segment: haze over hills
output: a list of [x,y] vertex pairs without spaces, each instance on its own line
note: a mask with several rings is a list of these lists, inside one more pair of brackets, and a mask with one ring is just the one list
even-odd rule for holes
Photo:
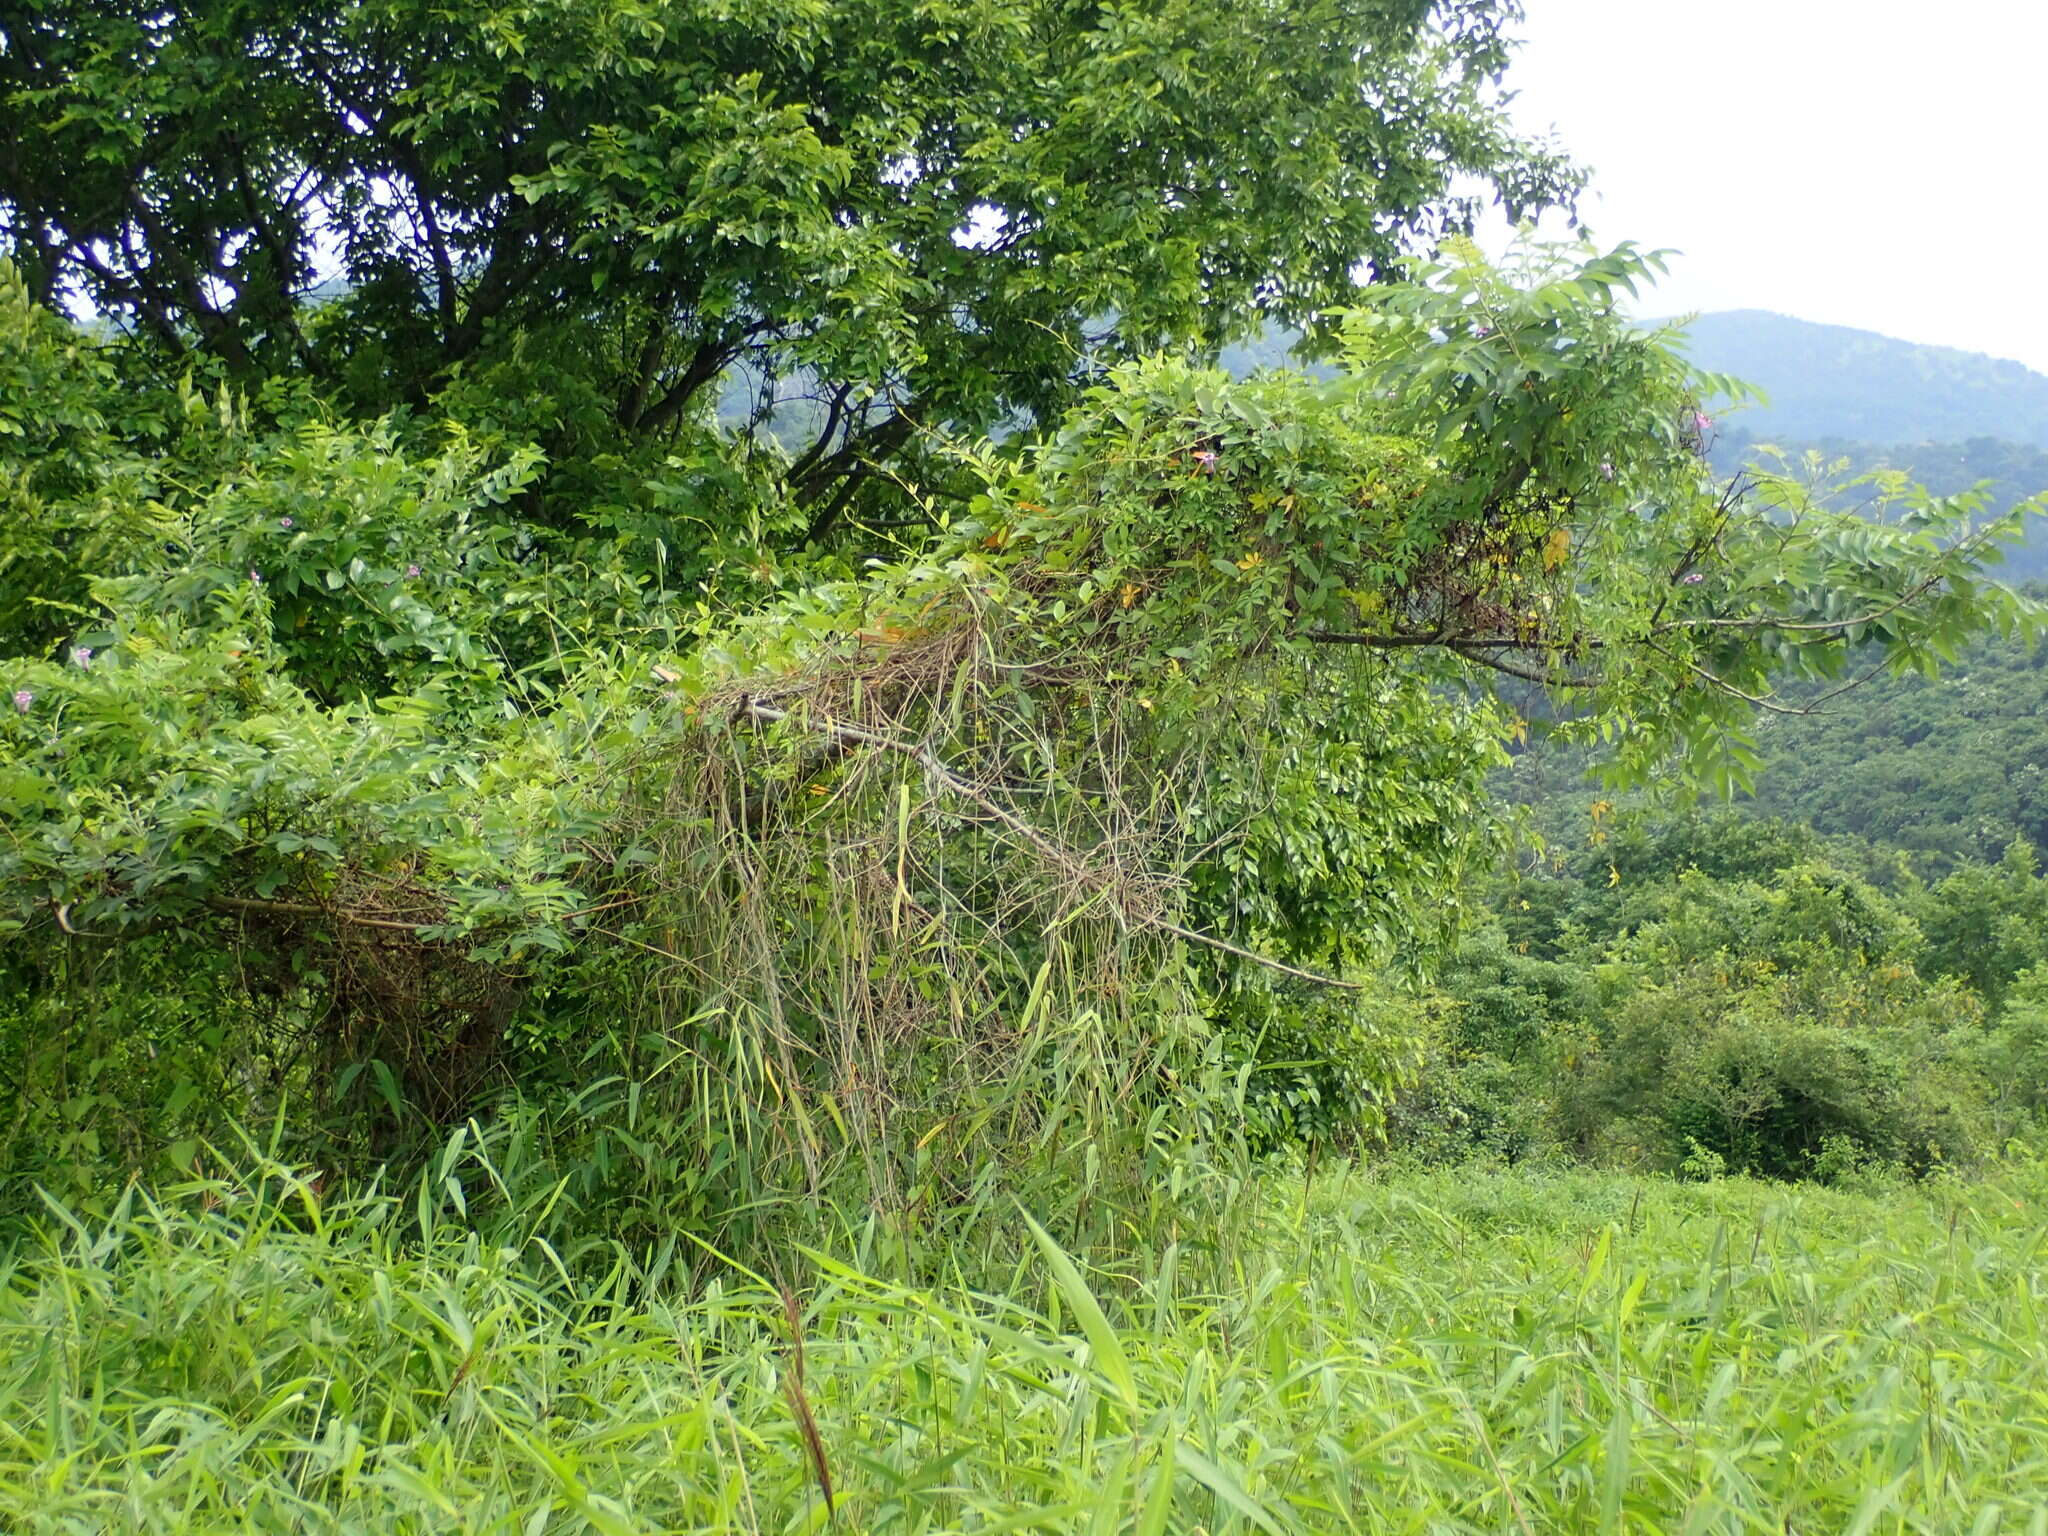
[[1978,437],[1996,438],[2048,451],[2048,378],[2015,362],[1945,347],[1918,345],[1866,331],[1809,322],[1760,310],[1705,313],[1686,326],[1688,356],[1703,369],[1733,375],[1764,391],[1769,403],[1746,407],[1735,420],[1757,438],[1809,441],[1830,438],[1880,444],[1961,442]]
[[[1938,494],[1955,494],[1985,484],[1996,512],[2048,489],[2048,378],[2014,362],[1951,348],[1919,345],[1852,328],[1817,324],[1761,310],[1706,313],[1687,326],[1687,353],[1700,368],[1741,379],[1765,392],[1767,400],[1728,414],[1712,445],[1715,464],[1730,473],[1756,457],[1766,443],[1796,455],[1815,448],[1830,460],[1847,459],[1852,474],[1883,466],[1904,470]],[[2009,554],[2005,572],[2014,579],[2048,578],[2048,519],[2040,519],[2025,545]]]

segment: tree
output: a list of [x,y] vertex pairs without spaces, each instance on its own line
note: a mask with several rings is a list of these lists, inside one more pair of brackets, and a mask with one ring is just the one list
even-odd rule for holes
[[808,510],[797,531],[822,537],[870,469],[903,455],[921,427],[976,433],[1021,417],[1050,422],[1095,364],[1176,342],[1215,348],[1279,319],[1327,340],[1325,310],[1349,298],[1360,270],[1382,273],[1468,221],[1484,193],[1519,213],[1570,198],[1577,173],[1507,127],[1499,88],[1514,0],[1173,0],[1146,4],[997,0],[993,3],[454,0],[307,6],[268,0],[45,0],[0,15],[0,227],[37,297],[52,305],[86,301],[176,359],[213,359],[238,383],[300,373],[372,414],[437,397],[572,457],[667,438],[722,396],[791,439],[785,478]]

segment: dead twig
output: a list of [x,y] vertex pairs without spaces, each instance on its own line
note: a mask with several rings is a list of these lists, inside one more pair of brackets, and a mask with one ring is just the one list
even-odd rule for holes
[[[899,754],[919,764],[933,782],[977,806],[1057,867],[1076,869],[1084,862],[1022,817],[1002,805],[924,744],[904,741],[867,728],[827,717],[817,722],[799,720],[790,711],[750,699],[743,705],[746,716],[768,723],[790,723],[840,741]],[[1301,968],[1222,939],[1207,935],[1154,915],[1132,914],[1119,902],[1119,914],[1136,923],[1304,981],[1341,990],[1364,990],[1364,984]]]

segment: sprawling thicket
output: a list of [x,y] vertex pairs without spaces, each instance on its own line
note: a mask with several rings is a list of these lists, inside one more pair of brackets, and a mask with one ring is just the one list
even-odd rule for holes
[[[853,1190],[908,1229],[977,1216],[1022,1162],[1069,1174],[1074,1209],[1156,1197],[1162,1168],[1205,1147],[1371,1138],[1427,1048],[1429,1008],[1412,990],[1458,932],[1470,876],[1504,844],[1486,780],[1539,706],[1628,780],[1734,786],[1755,760],[1747,723],[1775,688],[1934,667],[1986,626],[2029,632],[2038,613],[1986,575],[2017,521],[1897,485],[1883,521],[1828,510],[1791,479],[1725,487],[1702,462],[1704,380],[1618,310],[1654,262],[1632,251],[1530,254],[1498,272],[1454,238],[1466,176],[1516,207],[1569,197],[1575,173],[1503,126],[1501,5],[1104,9],[1019,3],[990,8],[613,6],[43,7],[5,21],[0,206],[13,259],[0,284],[0,642],[11,700],[0,716],[0,1038],[16,1097],[6,1198],[193,1158],[226,1114],[275,1120],[304,1155],[360,1170],[495,1101],[526,1100],[647,1234],[757,1219],[791,1198]],[[1203,358],[1270,322],[1304,326],[1330,374],[1231,381]]]
[[[1578,173],[1503,118],[1510,0],[762,3],[654,0],[46,3],[0,10],[0,1076],[0,1521],[36,1529],[918,1530],[1303,1531],[1404,1519],[1452,1528],[1989,1524],[2041,1480],[2038,1434],[2004,1404],[2040,1389],[2027,1211],[2048,1024],[2043,882],[2027,851],[1919,871],[1799,829],[1655,817],[1752,780],[1771,720],[1879,678],[1933,674],[1987,635],[2030,643],[2044,611],[1994,578],[2026,515],[1888,480],[1874,519],[1791,477],[1719,478],[1701,400],[1731,392],[1621,310],[1658,261],[1632,248],[1523,249],[1495,268],[1460,234],[1480,197],[1517,209],[1569,202]],[[1690,1189],[1535,1169],[1371,1187],[1329,1158],[1388,1143],[1410,1159],[1514,1158],[1835,1181],[1848,1190]],[[1523,812],[1502,785],[1539,742],[1568,745],[1654,809]],[[1215,359],[1270,326],[1296,328],[1321,367],[1234,381]],[[1950,1178],[2015,1138],[1999,1183]],[[1905,1181],[1881,1239],[1865,1187]]]
[[[1567,734],[1603,738],[1618,772],[1736,780],[1752,757],[1741,730],[1772,678],[1933,663],[1984,622],[2031,623],[2032,609],[1977,574],[1996,550],[1962,503],[1925,499],[1886,525],[1804,504],[1790,481],[1745,502],[1702,469],[1686,371],[1614,308],[1642,265],[1626,252],[1519,285],[1472,262],[1372,292],[1345,325],[1340,377],[1242,382],[1173,360],[1113,369],[1042,442],[956,452],[952,480],[979,487],[927,537],[848,575],[759,551],[754,597],[669,592],[628,570],[630,540],[551,547],[519,519],[536,454],[494,451],[462,427],[351,423],[308,403],[292,427],[263,429],[235,390],[137,392],[104,349],[12,288],[10,366],[47,384],[23,399],[12,483],[32,534],[12,555],[27,627],[3,740],[11,838],[4,856],[24,1177],[189,1147],[199,1116],[297,1101],[340,1156],[385,1150],[403,1125],[465,1113],[488,1091],[617,1073],[658,1082],[665,1131],[718,1149],[671,1189],[696,1218],[854,1177],[918,1220],[985,1193],[1011,1147],[1051,1160],[1152,1123],[1182,1137],[1370,1134],[1416,1055],[1416,1013],[1388,991],[1451,936],[1466,877],[1500,840],[1484,789],[1533,682],[1568,702]],[[36,626],[63,637],[36,660]]]

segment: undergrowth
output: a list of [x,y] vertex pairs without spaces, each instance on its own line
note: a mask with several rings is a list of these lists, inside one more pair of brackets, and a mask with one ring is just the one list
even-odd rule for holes
[[2048,1524],[2048,1353],[2042,1349],[2042,1169],[1866,1194],[1729,1180],[1696,1185],[1536,1170],[1270,1177],[1250,1187],[1238,1221],[1133,1250],[1113,1272],[1085,1266],[1021,1216],[1009,1274],[912,1287],[888,1280],[864,1220],[849,1216],[832,1251],[791,1247],[778,1274],[755,1273],[702,1250],[565,1254],[548,1243],[546,1202],[491,1200],[494,1165],[459,1144],[415,1191],[327,1196],[316,1178],[249,1155],[239,1171],[129,1197],[91,1223],[54,1206],[39,1236],[17,1242],[0,1289],[0,1524],[13,1531],[1136,1531],[2038,1531]]

